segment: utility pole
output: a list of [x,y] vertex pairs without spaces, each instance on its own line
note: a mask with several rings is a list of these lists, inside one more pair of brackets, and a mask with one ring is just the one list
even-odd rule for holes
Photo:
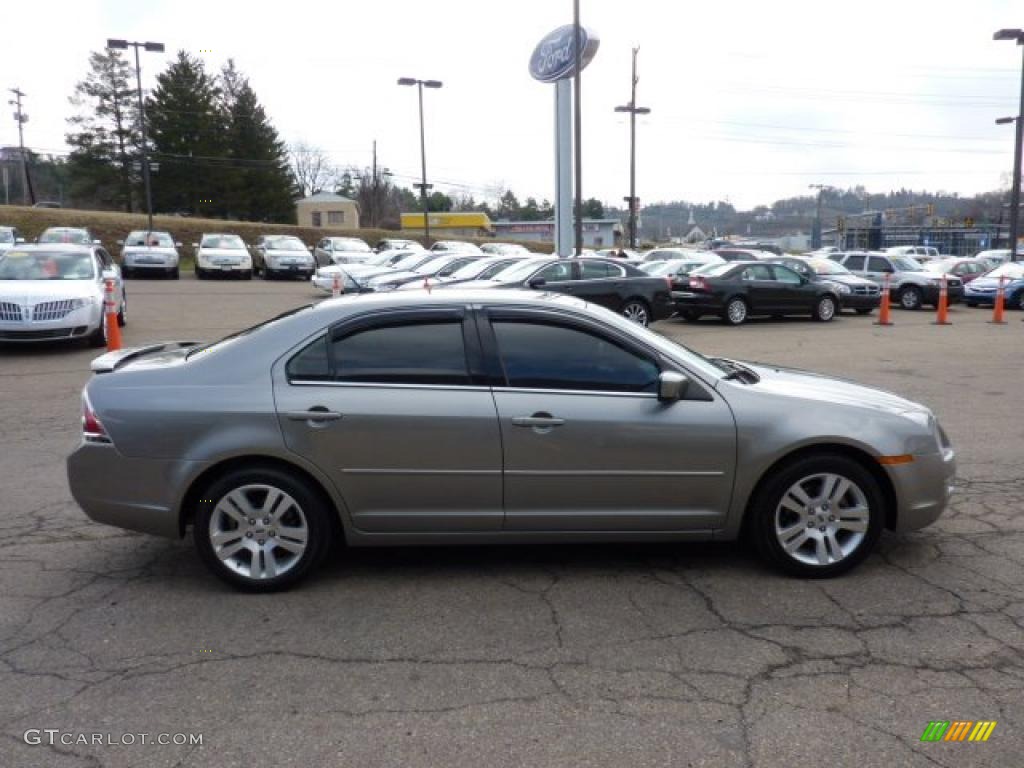
[[833,189],[831,186],[823,184],[809,184],[809,188],[818,190],[817,199],[817,208],[815,221],[812,233],[812,249],[816,250],[822,248],[822,201],[824,192]]
[[992,39],[1014,41],[1022,50],[1022,59],[1020,104],[1017,116],[1012,118],[1001,118],[996,120],[997,124],[1015,123],[1015,144],[1012,176],[1009,230],[1009,239],[1010,261],[1017,261],[1017,243],[1019,235],[1020,201],[1022,166],[1022,144],[1024,144],[1024,29],[1005,29],[997,31]]
[[420,130],[422,183],[413,185],[420,187],[421,199],[421,206],[423,210],[424,234],[426,245],[430,245],[429,213],[428,208],[428,189],[433,185],[428,185],[426,170],[424,122],[423,103],[423,87],[438,89],[442,87],[443,82],[435,80],[424,80],[403,77],[398,79],[398,86],[418,86],[418,95]]
[[577,257],[582,256],[583,247],[582,166],[581,137],[582,133],[581,110],[582,33],[580,22],[580,5],[579,0],[574,0],[574,51],[575,55],[574,70],[574,137],[575,169],[575,251]]
[[637,242],[637,224],[638,202],[635,189],[636,163],[636,114],[650,114],[650,108],[636,106],[636,89],[638,81],[637,70],[637,56],[639,47],[633,47],[632,55],[631,99],[627,105],[615,107],[615,112],[629,113],[630,117],[630,193],[626,200],[629,206],[629,244],[631,248],[636,248]]
[[377,222],[378,186],[377,157],[377,143],[375,139],[373,141],[372,164],[371,210],[370,213],[370,224],[371,228],[377,228]]
[[26,94],[16,87],[8,90],[15,95],[15,99],[9,100],[9,105],[16,105],[15,119],[18,124],[19,142],[19,149],[22,171],[22,192],[23,204],[29,205],[35,203],[34,191],[32,190],[28,172],[23,136],[23,124],[28,121],[28,116],[22,111],[22,99]]

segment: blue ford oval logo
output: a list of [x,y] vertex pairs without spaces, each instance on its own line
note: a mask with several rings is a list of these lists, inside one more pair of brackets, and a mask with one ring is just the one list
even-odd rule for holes
[[[557,28],[543,38],[533,51],[529,66],[531,76],[540,82],[551,83],[573,76],[575,68],[575,28],[571,24]],[[582,46],[581,59],[581,69],[585,68],[592,59],[599,45],[599,38],[585,27],[581,27],[580,34]]]

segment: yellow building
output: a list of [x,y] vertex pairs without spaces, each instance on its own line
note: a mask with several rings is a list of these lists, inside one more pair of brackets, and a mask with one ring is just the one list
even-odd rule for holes
[[[488,237],[493,235],[494,228],[487,214],[479,212],[432,212],[427,215],[432,237],[440,238],[451,237]],[[402,213],[401,218],[401,227],[403,231],[412,234],[421,234],[425,232],[424,213]]]
[[317,228],[324,227],[354,229],[359,229],[359,208],[356,202],[344,196],[324,192],[320,192],[299,200],[296,205],[297,222],[299,226]]

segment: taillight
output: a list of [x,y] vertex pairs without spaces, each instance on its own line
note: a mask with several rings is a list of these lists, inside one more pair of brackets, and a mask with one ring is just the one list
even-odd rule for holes
[[707,289],[707,284],[704,278],[700,277],[690,277],[689,284],[690,288],[703,291]]
[[83,390],[82,401],[83,412],[82,415],[82,425],[83,437],[87,442],[110,443],[111,441],[90,402],[87,394]]

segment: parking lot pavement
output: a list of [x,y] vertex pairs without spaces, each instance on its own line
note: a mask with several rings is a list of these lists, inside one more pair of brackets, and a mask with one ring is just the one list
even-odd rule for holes
[[[764,569],[738,546],[577,546],[353,551],[339,554],[323,572],[292,593],[267,596],[238,595],[205,573],[189,542],[166,541],[91,524],[69,499],[63,462],[78,440],[79,393],[95,351],[76,347],[0,350],[0,417],[4,438],[0,471],[0,766],[335,766],[801,766],[1019,766],[1024,749],[1024,429],[1017,413],[1024,325],[1015,311],[1006,327],[987,326],[988,312],[955,308],[952,327],[931,326],[932,314],[894,311],[895,328],[877,328],[870,318],[844,317],[832,323],[754,322],[741,328],[667,321],[657,329],[703,352],[809,368],[893,389],[933,406],[958,449],[961,477],[952,510],[930,529],[907,535],[884,534],[880,552],[843,579],[816,582],[790,580]],[[211,339],[316,297],[306,284],[182,281],[129,281],[128,345],[154,339]],[[79,734],[202,734],[203,746],[103,745],[26,745],[26,729],[59,729],[73,743]],[[988,743],[920,743],[931,720],[996,720]]]

